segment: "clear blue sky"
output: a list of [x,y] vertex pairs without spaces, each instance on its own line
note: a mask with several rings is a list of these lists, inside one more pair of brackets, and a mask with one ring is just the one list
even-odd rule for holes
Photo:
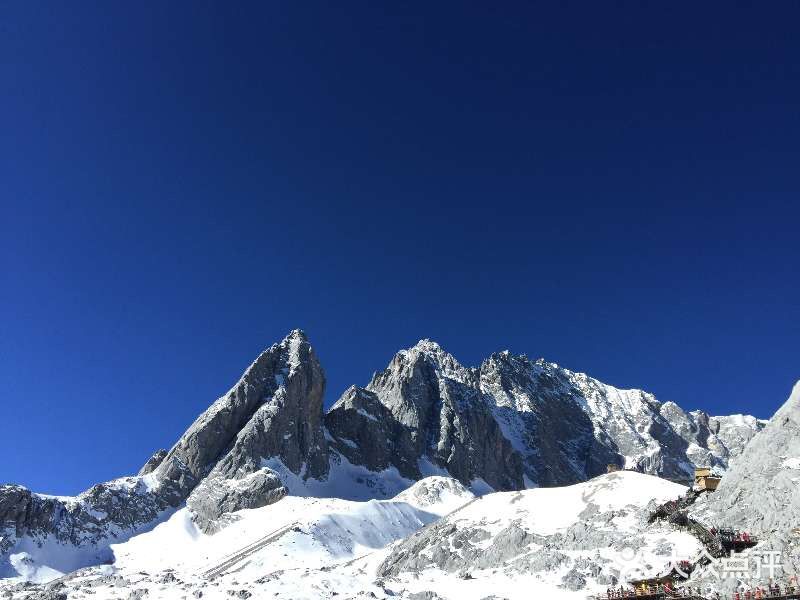
[[622,387],[642,387],[690,409],[771,416],[800,376],[800,242],[800,48],[798,3],[553,2],[549,3],[192,3],[5,2],[0,9],[0,361],[0,481],[15,481],[44,492],[73,494],[93,483],[135,471],[157,447],[169,446],[202,409],[230,387],[258,352],[296,327],[307,330],[329,376],[329,404],[350,384],[363,384],[400,349],[430,336],[468,365],[501,348],[543,357]]

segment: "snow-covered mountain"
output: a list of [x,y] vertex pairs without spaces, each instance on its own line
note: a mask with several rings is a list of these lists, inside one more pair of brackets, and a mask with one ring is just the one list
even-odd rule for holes
[[308,600],[355,598],[425,600],[526,599],[537,593],[577,600],[611,585],[631,565],[641,564],[647,574],[665,571],[672,555],[697,555],[701,544],[692,536],[667,523],[648,525],[647,506],[674,498],[686,488],[649,475],[627,472],[609,474],[569,487],[494,493],[477,498],[453,478],[431,477],[419,481],[393,499],[356,501],[288,496],[274,505],[238,511],[238,519],[212,536],[198,528],[188,508],[182,508],[151,531],[113,547],[115,564],[86,568],[44,585],[0,582],[0,593],[19,600],[33,593],[44,599],[83,598],[178,599],[285,598]]
[[167,564],[181,580],[196,581],[200,587],[207,581],[222,579],[254,582],[276,576],[287,570],[292,571],[303,565],[318,570],[359,559],[402,539],[472,500],[475,495],[451,478],[430,477],[417,483],[394,498],[383,500],[356,501],[328,498],[289,496],[272,506],[239,511],[237,520],[216,534],[207,534],[197,527],[189,508],[183,508],[150,532],[113,547],[118,571],[131,574],[140,572],[157,573]]
[[503,353],[494,354],[476,368],[466,368],[434,342],[426,340],[397,354],[384,372],[376,374],[365,388],[350,387],[326,414],[323,409],[325,374],[307,337],[297,329],[262,353],[230,390],[201,414],[169,451],[159,450],[147,461],[138,475],[100,484],[74,498],[56,498],[35,494],[16,485],[0,486],[0,576],[44,580],[72,570],[120,558],[114,547],[164,522],[184,523],[192,536],[225,535],[252,511],[272,506],[288,507],[298,500],[282,501],[286,496],[359,502],[391,498],[431,474],[451,478],[477,493],[578,483],[604,472],[608,462],[665,477],[688,480],[694,462],[725,469],[764,424],[751,417],[711,417],[701,412],[687,413],[671,402],[660,403],[650,394],[637,390],[620,390],[551,363]]
[[696,463],[723,471],[764,424],[750,416],[712,417],[701,411],[686,412],[672,402],[660,403],[652,394],[639,390],[622,390],[548,362],[502,352],[491,355],[477,368],[466,368],[434,342],[425,339],[412,348],[398,352],[385,371],[376,374],[365,388],[350,387],[326,415],[325,423],[333,438],[331,447],[351,461],[375,469],[393,466],[405,477],[415,479],[440,468],[465,483],[486,484],[497,491],[580,482],[604,472],[609,464],[689,482]]
[[220,517],[241,509],[263,506],[281,499],[287,491],[274,471],[263,466],[262,461],[269,456],[297,472],[305,468],[310,476],[324,476],[328,470],[326,446],[321,429],[324,374],[305,336],[297,330],[262,353],[227,394],[215,402],[191,426],[169,452],[160,451],[148,460],[138,475],[96,485],[75,498],[56,498],[35,494],[18,486],[0,486],[0,578],[23,573],[36,578],[53,569],[63,572],[111,560],[110,545],[152,528],[180,506],[187,504],[199,526],[212,530]]
[[[774,551],[779,552],[781,571],[787,575],[800,576],[800,381],[798,381],[785,404],[779,409],[761,433],[749,444],[721,482],[717,491],[693,506],[693,517],[709,524],[720,523],[746,531],[758,537],[760,542],[753,552]],[[762,573],[761,584],[767,583],[769,574],[765,569]]]
[[628,569],[628,575],[648,576],[668,572],[671,556],[696,556],[703,548],[694,536],[667,523],[652,525],[647,522],[647,506],[676,498],[687,490],[683,486],[658,478],[633,472],[620,472],[599,476],[587,482],[570,486],[488,494],[391,547],[377,568],[377,577],[414,587],[439,591],[461,589],[468,598],[470,587],[475,597],[497,593],[506,598],[535,596],[537,591],[545,595],[562,595],[584,597],[589,592],[599,592],[616,583]]

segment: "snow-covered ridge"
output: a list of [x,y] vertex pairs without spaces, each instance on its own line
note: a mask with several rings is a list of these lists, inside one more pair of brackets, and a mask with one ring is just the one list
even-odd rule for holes
[[[423,340],[411,348],[398,352],[385,370],[376,374],[365,388],[351,387],[325,416],[335,446],[352,461],[370,462],[360,456],[360,445],[379,449],[386,445],[384,432],[357,417],[382,413],[384,419],[409,431],[408,441],[391,448],[396,460],[382,456],[381,464],[394,464],[406,477],[419,478],[413,466],[422,457],[464,482],[480,478],[497,490],[578,482],[606,471],[608,464],[687,481],[692,478],[694,465],[701,464],[723,472],[764,424],[750,416],[712,417],[701,411],[686,412],[673,402],[660,402],[653,394],[637,389],[620,389],[542,359],[533,361],[524,355],[516,356],[507,351],[494,353],[477,368],[465,367],[435,342]],[[499,448],[497,456],[486,456],[487,440]],[[358,426],[339,429],[344,420],[358,422]],[[353,402],[360,405],[358,411],[351,411]]]
[[[425,478],[391,499],[358,502],[331,498],[288,497],[268,507],[238,511],[238,519],[213,536],[198,528],[185,507],[153,530],[113,547],[114,565],[87,569],[68,577],[54,589],[78,598],[87,592],[98,598],[121,597],[178,600],[184,596],[216,600],[239,598],[292,598],[296,600],[334,600],[338,598],[477,600],[493,597],[515,600],[538,595],[580,600],[616,581],[630,560],[628,550],[634,550],[643,567],[654,573],[666,569],[672,554],[692,555],[700,551],[697,539],[666,524],[647,524],[648,506],[678,497],[686,488],[657,478],[635,473],[615,473],[573,486],[491,494],[476,498],[455,479],[436,477]],[[0,590],[11,590],[12,600],[19,600],[38,587],[25,590],[0,582]]]
[[269,546],[247,558],[231,569],[238,579],[256,579],[271,571],[296,568],[300,564],[312,562],[320,567],[357,558],[405,537],[473,499],[473,495],[456,481],[433,477],[415,483],[401,494],[391,499],[357,501],[329,498],[290,496],[275,504],[266,507],[239,511],[235,522],[214,535],[207,535],[194,524],[191,513],[184,508],[150,532],[139,536],[124,544],[112,546],[116,558],[115,567],[127,571],[158,571],[167,563],[183,578],[192,578],[267,533],[289,525],[294,528]]
[[[651,476],[629,472],[621,472],[601,476],[584,483],[564,487],[489,494],[480,498],[394,546],[378,568],[378,575],[417,590],[432,589],[446,598],[454,597],[480,598],[491,593],[507,598],[529,598],[537,595],[585,598],[588,594],[601,591],[619,579],[629,563],[639,565],[641,576],[667,571],[671,555],[694,556],[702,549],[697,539],[666,524],[647,524],[648,507],[675,498],[685,492],[685,487]],[[627,555],[629,550],[637,557],[633,562]]]
[[[475,493],[553,486],[581,482],[603,472],[610,463],[672,478],[688,479],[694,462],[724,469],[761,426],[752,417],[711,417],[700,412],[687,413],[671,402],[662,403],[641,390],[621,390],[548,362],[502,352],[493,354],[477,368],[466,368],[434,341],[426,340],[397,353],[385,370],[376,374],[365,388],[353,386],[325,413],[322,404],[326,378],[307,336],[295,329],[282,341],[262,352],[230,390],[199,415],[172,448],[156,451],[137,476],[99,484],[74,499],[47,498],[15,486],[0,486],[0,577],[34,573],[40,567],[61,571],[109,560],[110,545],[152,529],[178,509],[205,535],[221,535],[251,510],[280,505],[286,497],[333,498],[350,501],[388,500],[428,475],[451,477]],[[453,492],[446,486],[430,490],[435,505]],[[421,509],[424,499],[407,497],[407,503]],[[59,555],[57,565],[47,557]]]

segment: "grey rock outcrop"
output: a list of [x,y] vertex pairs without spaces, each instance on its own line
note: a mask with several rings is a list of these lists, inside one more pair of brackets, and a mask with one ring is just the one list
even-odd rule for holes
[[684,482],[691,480],[695,463],[725,470],[731,458],[739,454],[749,440],[764,426],[753,417],[710,417],[701,411],[685,412],[673,402],[659,402],[653,395],[641,390],[622,390],[540,359],[535,361],[505,352],[493,355],[481,365],[481,388],[493,404],[509,438],[516,440],[515,446],[525,457],[526,475],[540,485],[561,485],[583,480],[605,472],[607,463]]
[[[448,474],[474,489],[508,490],[575,483],[604,472],[608,462],[676,479],[687,479],[695,462],[725,470],[763,425],[750,416],[712,417],[700,412],[687,413],[671,402],[662,403],[641,390],[620,390],[551,363],[503,352],[492,355],[477,368],[466,368],[434,342],[424,340],[408,350],[399,351],[384,371],[376,374],[365,388],[351,386],[325,415],[322,409],[326,376],[306,336],[298,329],[260,354],[234,386],[196,419],[170,450],[158,450],[136,475],[100,484],[73,498],[56,498],[36,494],[18,486],[0,486],[0,578],[12,572],[7,556],[24,537],[40,545],[49,540],[83,549],[77,562],[60,564],[64,571],[110,559],[109,546],[152,527],[185,502],[197,523],[205,532],[214,532],[230,520],[238,509],[261,507],[281,500],[291,484],[313,481],[317,493],[322,493],[331,468],[340,468],[345,460],[364,469],[351,469],[352,481],[374,494],[383,487],[382,471],[393,468],[408,481],[434,474]],[[403,479],[388,475],[392,486],[402,485]]]
[[287,492],[280,479],[264,462],[274,458],[300,477],[324,478],[328,471],[328,454],[322,426],[325,377],[305,334],[296,329],[281,342],[265,350],[247,370],[237,384],[199,417],[169,452],[158,451],[145,464],[138,475],[100,484],[73,498],[56,498],[36,494],[20,486],[0,485],[0,578],[14,574],[7,557],[20,540],[28,538],[40,546],[47,540],[84,549],[70,562],[69,553],[59,553],[66,559],[55,567],[65,571],[110,560],[109,544],[122,541],[153,526],[185,501],[193,511],[198,524],[209,532],[215,530],[218,519],[232,511],[266,505],[282,498]]
[[781,553],[783,572],[789,575],[800,575],[800,380],[786,402],[776,413],[761,433],[751,441],[723,479],[716,492],[695,505],[693,516],[712,526],[734,527],[758,536],[761,541],[755,550],[773,550]]
[[[574,590],[583,588],[589,580],[611,583],[619,576],[620,565],[612,565],[605,553],[660,547],[672,552],[677,529],[667,523],[654,526],[647,522],[648,508],[641,497],[631,499],[630,492],[638,486],[649,483],[645,475],[612,473],[598,477],[576,489],[562,488],[580,497],[583,510],[565,508],[570,501],[562,495],[566,513],[575,515],[573,521],[563,521],[563,515],[552,514],[553,518],[562,520],[560,527],[552,528],[537,499],[550,494],[541,489],[485,497],[468,504],[394,545],[378,568],[377,575],[384,578],[400,577],[433,569],[449,573],[474,572],[493,573],[499,570],[512,577],[521,573],[555,574],[561,586]],[[601,506],[593,500],[601,496]],[[609,506],[609,496],[614,498],[614,504]],[[660,532],[663,537],[651,536]],[[668,564],[668,556],[661,561]]]
[[[503,433],[478,388],[477,372],[465,368],[433,342],[423,341],[415,347],[397,354],[386,370],[375,375],[365,389],[350,388],[326,415],[326,424],[336,448],[353,460],[365,454],[358,446],[352,448],[353,437],[357,437],[366,448],[377,453],[377,457],[366,459],[377,465],[393,465],[407,478],[418,479],[424,475],[420,467],[426,461],[438,469],[446,469],[450,475],[467,484],[481,478],[493,488],[500,490],[524,488],[521,458]],[[352,423],[354,419],[357,423],[358,432]]]
[[275,502],[288,493],[280,478],[266,463],[271,458],[277,459],[290,471],[303,478],[324,478],[329,468],[327,447],[322,427],[325,378],[317,357],[303,332],[295,330],[286,339],[263,352],[234,387],[199,417],[168,454],[153,474],[160,479],[185,481],[192,488],[187,503],[200,526],[209,532],[215,530],[215,520],[227,513],[246,508],[255,508]]
[[503,430],[523,458],[524,472],[529,482],[543,486],[564,485],[578,482],[605,471],[607,464],[620,461],[611,444],[604,444],[606,432],[600,431],[600,441],[594,435],[594,425],[564,373],[542,362],[533,362],[523,356],[516,357],[507,352],[492,354],[479,368],[479,387]]
[[352,462],[377,471],[393,465],[406,478],[418,479],[423,469],[444,470],[467,485],[479,478],[496,490],[519,489],[533,485],[546,486],[571,484],[602,474],[609,463],[681,481],[690,481],[695,463],[723,471],[764,424],[750,416],[712,417],[700,411],[686,412],[672,402],[659,402],[652,394],[639,390],[619,390],[580,373],[575,373],[548,362],[502,352],[491,355],[479,368],[466,368],[434,342],[425,339],[412,348],[399,352],[384,371],[375,375],[365,388],[350,387],[324,418],[333,448]]
[[158,449],[148,460],[139,471],[138,475],[143,476],[148,474],[152,472],[161,464],[169,452],[165,449]]
[[152,490],[138,477],[130,477],[96,485],[74,498],[64,499],[38,495],[23,487],[12,485],[0,486],[0,577],[12,575],[6,556],[20,539],[28,538],[40,546],[46,542],[85,548],[91,551],[78,554],[73,561],[66,555],[57,566],[66,571],[108,560],[111,555],[107,544],[123,540],[143,530],[173,509],[169,499],[175,494],[169,486],[163,486],[160,492]]
[[233,388],[199,416],[168,453],[154,473],[157,479],[180,482],[189,491],[215,467],[218,474],[231,478],[240,478],[256,471],[262,458],[277,456],[295,473],[307,462],[310,476],[321,475],[327,471],[327,457],[322,446],[323,435],[321,430],[322,406],[325,378],[315,354],[303,332],[295,329],[284,340],[261,353]]
[[416,459],[417,455],[411,431],[395,418],[390,410],[380,401],[375,393],[352,385],[325,415],[325,425],[331,435],[330,447],[347,458],[351,463],[365,466],[372,471],[381,471],[395,465],[401,475],[410,479],[418,479],[420,475]]

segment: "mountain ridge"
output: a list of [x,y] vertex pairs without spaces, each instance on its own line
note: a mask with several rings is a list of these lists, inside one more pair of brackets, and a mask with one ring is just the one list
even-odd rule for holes
[[[448,426],[457,425],[459,408],[471,403],[491,410],[504,440],[510,442],[524,464],[504,482],[493,473],[495,489],[512,489],[532,485],[558,485],[580,481],[605,471],[609,464],[678,479],[691,479],[694,462],[725,470],[731,456],[737,454],[764,422],[751,417],[712,416],[702,411],[686,412],[673,402],[659,402],[653,395],[638,389],[621,390],[581,373],[570,371],[542,359],[532,360],[524,355],[515,356],[507,351],[493,353],[477,367],[464,367],[437,343],[425,339],[408,349],[397,352],[385,370],[377,373],[360,392],[363,402],[373,393],[372,406],[380,404],[409,429],[431,426],[431,418],[441,418],[441,413],[426,414],[432,407],[447,406],[445,419],[450,419],[440,431],[426,434],[436,436],[436,445],[461,451]],[[426,454],[434,463],[451,461],[456,478],[464,482],[466,469],[457,457],[443,457],[435,451]],[[329,410],[326,419],[347,403],[353,392],[351,387]],[[416,457],[408,455],[395,465],[400,469],[423,454],[416,439]],[[369,431],[371,422],[362,419],[361,427]],[[493,423],[487,430],[490,439],[494,434]]]
[[60,572],[109,560],[109,546],[149,529],[185,504],[200,529],[211,534],[237,519],[237,511],[269,505],[288,495],[390,498],[429,474],[451,476],[477,493],[577,483],[604,472],[608,463],[666,477],[690,477],[693,461],[725,469],[763,425],[752,417],[712,417],[700,411],[688,413],[673,403],[659,403],[652,394],[639,390],[621,390],[539,359],[535,361],[505,351],[493,353],[477,367],[464,367],[437,343],[427,339],[396,353],[385,370],[375,373],[366,387],[351,386],[326,412],[321,404],[326,383],[324,371],[305,333],[297,329],[259,354],[231,389],[200,414],[169,451],[159,450],[144,464],[138,475],[99,484],[73,498],[60,499],[39,495],[18,486],[0,486],[0,577],[19,571],[8,558],[23,549],[35,563],[38,547],[75,548],[76,552],[61,552]]

